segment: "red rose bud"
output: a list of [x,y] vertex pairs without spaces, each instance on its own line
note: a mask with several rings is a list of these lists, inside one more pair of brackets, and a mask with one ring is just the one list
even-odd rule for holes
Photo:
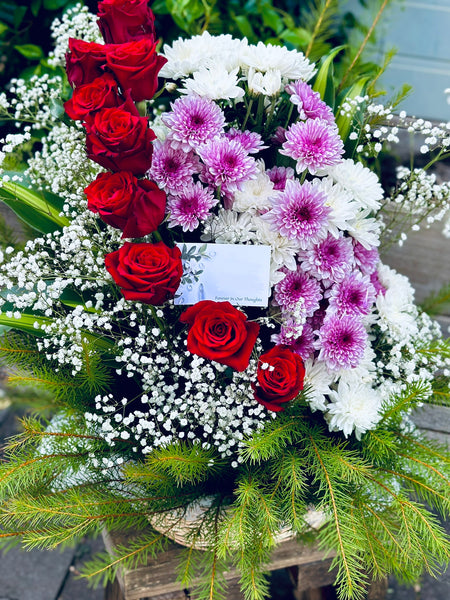
[[209,360],[213,360],[231,367],[238,371],[244,371],[248,366],[251,354],[259,332],[259,324],[248,321],[244,313],[234,307],[228,302],[217,302],[206,300],[199,302],[182,313],[180,317],[180,321],[189,325],[189,330],[187,338],[187,347],[190,352]]
[[64,103],[64,107],[67,114],[72,120],[86,120],[86,118],[92,118],[95,112],[103,108],[123,107],[125,101],[119,94],[117,82],[111,74],[106,74],[93,80],[91,83],[85,84],[75,88],[71,99]]
[[86,138],[86,147],[89,158],[107,169],[114,171],[130,171],[135,175],[143,174],[150,168],[152,159],[152,142],[156,137],[153,131],[148,128],[147,119],[118,108],[105,108],[96,113],[93,120],[85,123],[87,133]]
[[126,242],[120,249],[105,256],[105,265],[126,299],[154,305],[161,305],[169,298],[173,297],[180,283],[182,274],[181,251],[176,247],[170,248],[161,241],[155,244],[147,243],[136,243]]
[[305,371],[303,361],[301,357],[286,346],[274,346],[271,350],[261,355],[259,361],[257,371],[257,385],[252,384],[256,400],[268,409],[276,412],[284,410],[283,404],[295,398],[303,388]]
[[131,172],[121,171],[116,173],[100,173],[97,177],[84,191],[87,197],[89,210],[98,214],[105,223],[123,231],[123,237],[131,238],[144,236],[156,230],[164,218],[166,202],[166,195],[155,183],[145,179],[137,180]]
[[155,39],[154,20],[154,15],[148,4],[148,0],[104,0],[98,4],[98,24],[103,37],[106,43],[124,43],[137,38],[148,37],[153,40]]
[[103,75],[106,62],[106,52],[107,46],[102,44],[86,42],[79,39],[69,38],[69,51],[66,55],[66,70],[69,83],[73,87],[90,83],[99,76]]
[[158,74],[162,67],[168,60],[156,53],[156,43],[148,39],[143,39],[122,44],[110,45],[107,52],[106,57],[108,67],[114,74],[123,90],[130,90],[132,96],[135,101],[149,100],[153,97],[158,87]]

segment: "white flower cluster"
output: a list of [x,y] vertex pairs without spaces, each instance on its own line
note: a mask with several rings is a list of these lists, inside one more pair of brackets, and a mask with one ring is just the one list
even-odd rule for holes
[[61,19],[55,19],[51,25],[52,36],[55,41],[55,45],[53,50],[49,56],[49,63],[54,66],[65,67],[65,56],[67,52],[69,38],[81,38],[87,42],[91,42],[104,43],[98,27],[96,15],[89,12],[88,7],[78,3],[64,13]]
[[248,82],[249,88],[255,95],[274,96],[280,93],[288,81],[300,79],[307,81],[314,75],[315,67],[300,52],[260,42],[256,45],[249,45],[247,39],[239,40],[229,35],[212,36],[206,31],[200,35],[187,39],[179,39],[170,46],[164,45],[163,54],[168,60],[160,72],[161,77],[177,80],[184,79],[184,88],[181,93],[196,94],[212,99],[241,100],[245,91],[238,85],[240,72],[244,74]]

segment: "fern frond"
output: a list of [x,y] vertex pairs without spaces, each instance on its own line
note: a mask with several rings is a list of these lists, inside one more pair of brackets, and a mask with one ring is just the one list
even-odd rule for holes
[[323,44],[332,37],[336,28],[336,19],[339,9],[339,4],[337,0],[311,0],[307,10],[303,11],[302,16],[302,23],[304,27],[312,32],[311,38],[304,55],[314,62],[323,55]]

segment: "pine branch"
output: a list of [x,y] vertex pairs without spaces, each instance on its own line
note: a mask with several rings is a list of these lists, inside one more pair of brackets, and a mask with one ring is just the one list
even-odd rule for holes
[[337,0],[311,0],[308,11],[303,14],[304,27],[313,29],[312,34],[305,53],[305,57],[309,58],[312,53],[314,61],[320,46],[326,40],[330,38],[333,34],[333,18],[337,15],[339,8]]

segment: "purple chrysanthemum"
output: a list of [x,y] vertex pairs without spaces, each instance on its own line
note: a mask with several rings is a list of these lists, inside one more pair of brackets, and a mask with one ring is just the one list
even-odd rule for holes
[[181,226],[184,231],[194,231],[198,226],[200,221],[204,221],[208,217],[210,209],[218,202],[215,198],[211,189],[203,187],[201,182],[188,184],[178,196],[169,196],[167,200],[167,209],[170,214],[168,223],[169,227],[177,226]]
[[350,271],[353,265],[353,254],[352,245],[350,239],[342,237],[336,238],[329,233],[327,237],[302,254],[304,261],[302,265],[303,270],[310,272],[315,277],[324,281],[326,285],[342,280],[346,274]]
[[309,119],[321,119],[332,125],[335,121],[333,113],[331,109],[321,98],[319,93],[314,91],[310,85],[300,79],[287,85],[285,89],[290,95],[290,101],[297,106],[300,119],[304,120]]
[[346,275],[343,280],[333,286],[328,293],[330,309],[335,311],[339,314],[367,315],[371,311],[375,298],[375,290],[368,276],[358,272],[353,272]]
[[327,217],[331,209],[325,205],[326,196],[317,186],[313,186],[309,181],[302,184],[296,180],[287,180],[285,189],[277,198],[272,201],[272,208],[261,217],[270,222],[273,229],[289,239],[297,240],[301,248],[304,249],[318,243],[326,233]]
[[371,275],[376,269],[380,259],[378,250],[375,246],[369,249],[365,247],[359,242],[353,238],[353,247],[355,262],[356,265],[360,268],[361,272],[367,275]]
[[235,128],[231,128],[230,130],[225,133],[226,137],[232,140],[236,140],[241,143],[242,147],[245,149],[248,154],[255,154],[264,149],[268,147],[264,145],[264,142],[260,134],[248,130],[244,131],[241,131]]
[[280,153],[288,156],[297,161],[297,173],[303,172],[307,168],[311,174],[315,174],[317,170],[336,165],[341,161],[341,156],[344,151],[343,143],[335,126],[330,126],[327,122],[322,119],[310,119],[306,121],[294,123],[286,133],[286,141],[284,142]]
[[280,333],[271,335],[271,340],[274,344],[281,345],[286,345],[290,347],[290,349],[298,354],[305,360],[309,358],[314,352],[314,335],[313,330],[310,324],[306,323],[303,326],[302,333],[298,336],[295,331],[296,327],[288,322],[281,326]]
[[169,132],[167,138],[174,149],[180,148],[186,151],[192,149],[196,150],[200,145],[210,140],[219,135],[223,132],[225,121],[224,115],[220,107],[207,97],[202,97],[194,95],[189,95],[185,97],[177,99],[171,106],[172,110],[162,115],[161,119],[169,128]]
[[197,150],[204,163],[204,168],[201,173],[200,178],[206,183],[219,187],[225,195],[233,193],[240,189],[241,184],[248,180],[256,178],[258,171],[257,164],[254,158],[249,156],[238,140],[231,140],[226,137],[222,137],[209,141]]
[[290,167],[275,166],[268,170],[266,172],[270,179],[274,185],[274,190],[279,190],[284,191],[286,184],[287,179],[294,179],[295,174],[294,170]]
[[192,181],[192,176],[196,173],[200,173],[200,163],[198,157],[192,152],[187,153],[181,150],[174,150],[167,141],[164,142],[156,141],[153,146],[152,166],[148,172],[149,177],[155,181],[161,188],[172,194],[176,194],[182,191],[186,185]]
[[318,359],[325,361],[328,367],[333,370],[356,367],[363,357],[367,340],[367,333],[360,319],[353,315],[347,315],[339,316],[335,314],[331,314],[326,317],[322,327],[319,332],[319,338],[315,345],[320,350]]
[[286,275],[280,282],[276,284],[274,294],[274,304],[278,305],[283,312],[294,311],[299,304],[299,300],[302,304],[301,309],[301,313],[307,317],[312,316],[315,311],[319,308],[319,303],[322,297],[321,287],[319,282],[298,268],[296,271],[290,271],[283,269]]
[[277,128],[270,141],[275,145],[279,145],[281,146],[286,140],[286,129],[280,126]]

